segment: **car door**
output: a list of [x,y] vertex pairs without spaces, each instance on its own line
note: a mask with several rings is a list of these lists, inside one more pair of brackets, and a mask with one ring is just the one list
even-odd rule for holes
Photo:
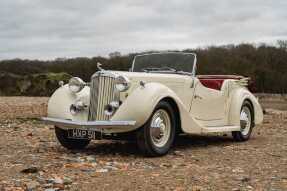
[[195,119],[199,121],[204,125],[209,126],[215,126],[224,125],[225,123],[225,97],[224,92],[217,90],[208,88],[202,85],[199,80],[195,78],[195,92],[191,103],[190,112]]

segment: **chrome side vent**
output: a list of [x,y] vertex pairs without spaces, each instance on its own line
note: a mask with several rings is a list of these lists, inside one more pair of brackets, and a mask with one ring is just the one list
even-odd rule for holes
[[119,99],[119,94],[120,93],[115,90],[115,76],[105,71],[105,72],[100,71],[93,75],[91,80],[90,93],[90,98],[89,117],[89,121],[104,120],[109,120],[111,116],[107,116],[104,112],[105,106],[113,101],[118,101]]

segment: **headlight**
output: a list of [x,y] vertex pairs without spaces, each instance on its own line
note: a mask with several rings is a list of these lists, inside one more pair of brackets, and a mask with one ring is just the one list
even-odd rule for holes
[[124,76],[118,76],[116,79],[116,84],[115,86],[118,91],[122,92],[128,90],[130,86],[130,82],[128,78]]
[[85,86],[86,85],[85,83],[81,78],[77,77],[74,77],[70,79],[69,82],[69,88],[72,92],[77,93],[81,91]]

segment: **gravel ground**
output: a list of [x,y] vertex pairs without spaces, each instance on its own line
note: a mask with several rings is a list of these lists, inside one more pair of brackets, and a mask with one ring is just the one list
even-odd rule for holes
[[286,100],[275,100],[272,106],[272,99],[268,99],[268,104],[263,103],[267,111],[263,125],[257,126],[254,130],[252,137],[249,142],[239,143],[233,142],[231,135],[193,136],[182,136],[168,155],[157,158],[144,158],[133,143],[114,141],[93,141],[88,148],[80,152],[71,152],[60,146],[55,139],[54,130],[52,126],[42,124],[37,118],[45,115],[48,98],[22,97],[0,97],[0,131],[2,135],[0,142],[0,190],[124,190],[230,190],[234,191],[245,190],[287,190],[287,107]]

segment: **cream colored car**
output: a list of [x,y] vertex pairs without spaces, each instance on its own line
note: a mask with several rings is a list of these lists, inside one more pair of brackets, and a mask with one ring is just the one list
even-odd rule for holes
[[151,156],[165,155],[169,150],[178,134],[199,134],[231,132],[236,141],[244,141],[248,140],[255,125],[261,123],[263,119],[263,113],[260,105],[257,100],[247,88],[248,79],[237,76],[196,76],[197,61],[196,54],[190,53],[168,52],[139,55],[134,58],[132,67],[129,72],[104,70],[99,66],[100,70],[91,77],[91,82],[87,83],[76,77],[70,79],[69,83],[60,87],[51,97],[48,104],[48,117],[42,118],[46,122],[55,126],[55,132],[60,144],[69,149],[81,149],[87,146],[92,139],[113,139],[134,138],[142,152]]

